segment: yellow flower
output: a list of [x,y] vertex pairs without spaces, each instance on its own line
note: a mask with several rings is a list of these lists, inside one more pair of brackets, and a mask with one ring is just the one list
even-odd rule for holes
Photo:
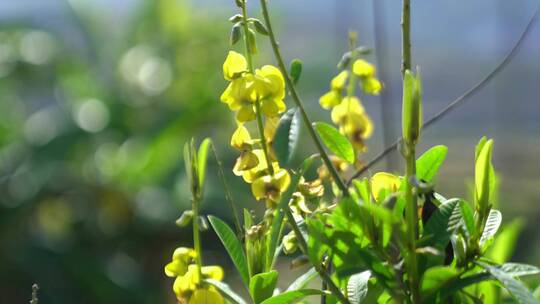
[[180,247],[175,250],[173,254],[172,261],[165,266],[164,270],[166,275],[170,277],[180,276],[185,274],[188,269],[188,265],[197,257],[196,251],[190,248]]
[[320,97],[319,102],[321,106],[325,109],[329,109],[332,108],[340,103],[342,99],[342,95],[339,91],[333,90],[332,90]]
[[253,181],[252,186],[252,192],[257,200],[261,200],[265,198],[273,202],[277,202],[280,196],[288,187],[291,181],[289,173],[284,169],[280,169],[276,171],[275,170],[274,175],[265,175],[260,177]]
[[341,72],[331,80],[331,89],[339,91],[345,89],[346,85],[346,82],[348,78],[348,73],[347,71],[343,71]]
[[223,74],[225,79],[231,81],[237,77],[241,73],[247,71],[247,62],[243,55],[233,51],[229,51],[228,55],[223,65]]
[[380,92],[382,88],[382,85],[380,81],[374,77],[370,77],[366,78],[362,78],[361,81],[362,90],[367,94],[375,95],[379,95]]
[[298,191],[304,196],[310,198],[322,197],[324,194],[324,185],[323,185],[321,180],[320,179],[316,179],[312,181],[309,182],[305,181],[303,177],[302,177],[299,184],[298,185]]
[[254,76],[250,74],[248,74],[233,80],[221,95],[221,101],[227,104],[232,111],[238,111],[235,118],[240,122],[245,122],[255,120],[256,116],[254,105],[256,99],[253,91],[254,87]]
[[203,279],[212,279],[220,281],[223,279],[224,273],[222,268],[218,266],[203,266],[201,269],[202,279],[199,275],[199,267],[195,264],[189,265],[186,273],[177,277],[173,285],[173,290],[178,298],[185,298],[195,291],[200,288],[201,283]]
[[283,76],[278,68],[270,65],[266,65],[256,71],[255,87],[254,90],[256,97],[261,103],[261,112],[268,117],[273,117],[286,110],[286,106],[284,102],[285,92],[285,84]]
[[398,192],[397,191],[400,187],[401,183],[401,179],[397,176],[386,172],[379,172],[371,177],[371,190],[372,194],[377,202],[380,202],[384,193],[383,191],[387,191],[390,193]]
[[237,176],[241,176],[245,173],[243,172],[256,168],[260,161],[258,157],[254,152],[250,151],[242,151],[240,155],[237,159],[236,161],[233,169],[233,173]]
[[345,97],[342,102],[338,105],[334,107],[331,113],[331,117],[333,122],[338,125],[343,125],[349,120],[351,115],[361,115],[365,113],[365,109],[361,104],[359,98],[352,96],[354,97]]
[[252,146],[252,140],[248,130],[247,129],[244,125],[239,123],[236,129],[231,138],[230,145],[240,151],[242,151],[251,150]]
[[348,137],[351,142],[357,151],[365,151],[366,147],[364,141],[372,135],[374,127],[372,122],[368,115],[365,113],[360,114],[356,113],[351,113],[346,120],[344,124],[340,126],[340,132]]
[[301,216],[312,213],[311,209],[308,206],[305,197],[299,192],[295,192],[292,197],[289,203],[289,205],[293,214],[299,215]]
[[[248,170],[243,171],[242,174],[243,179],[248,183],[252,183],[256,179],[264,175],[268,174],[268,165],[264,153],[262,149],[255,149],[252,151],[258,159],[258,164],[254,167]],[[271,160],[275,172],[279,169],[279,165],[277,161]]]
[[361,77],[373,77],[375,74],[375,68],[373,65],[362,59],[359,59],[354,62],[353,67],[353,73],[358,76]]
[[204,288],[197,289],[190,298],[189,303],[190,304],[224,304],[225,302],[223,296],[212,286],[208,286]]

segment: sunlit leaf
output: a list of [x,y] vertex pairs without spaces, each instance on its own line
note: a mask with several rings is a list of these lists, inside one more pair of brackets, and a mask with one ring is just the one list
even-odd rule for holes
[[435,176],[446,157],[448,149],[446,146],[440,145],[431,148],[416,160],[416,174],[417,178],[426,182],[430,182]]
[[224,222],[220,219],[214,216],[208,216],[210,222],[215,231],[228,253],[240,275],[245,285],[249,286],[250,281],[247,261],[242,245],[231,228]]
[[272,145],[273,145],[274,151],[279,162],[279,163],[283,165],[288,163],[292,156],[296,148],[298,141],[300,130],[300,122],[297,110],[294,108],[286,112],[280,119],[275,135]]
[[300,290],[288,291],[265,300],[260,304],[288,304],[295,303],[300,300],[308,296],[317,295],[322,295],[327,293],[322,291],[314,289],[302,289]]
[[277,283],[278,276],[278,272],[274,270],[270,271],[271,272],[260,273],[253,276],[250,281],[249,286],[250,293],[255,304],[261,303],[272,296]]
[[476,263],[485,269],[503,285],[508,291],[519,303],[524,304],[536,304],[540,303],[525,286],[521,282],[517,280],[510,274],[506,272],[500,268],[482,263]]
[[487,220],[482,234],[480,240],[480,244],[483,245],[486,241],[490,239],[495,235],[499,228],[502,221],[502,216],[501,212],[497,210],[491,209]]
[[205,282],[213,286],[226,298],[232,303],[235,304],[247,304],[247,302],[241,297],[232,290],[229,285],[220,281],[215,280],[211,279],[206,279]]
[[332,126],[326,123],[320,122],[313,123],[317,131],[322,140],[328,149],[337,156],[350,163],[355,163],[355,153],[352,145],[349,140],[336,129]]
[[347,285],[347,292],[349,301],[353,304],[360,304],[366,297],[368,293],[369,280],[371,276],[371,272],[368,270],[357,274],[352,275],[349,279]]

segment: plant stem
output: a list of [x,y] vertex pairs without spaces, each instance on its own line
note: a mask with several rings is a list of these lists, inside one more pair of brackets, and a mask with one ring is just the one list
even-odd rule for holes
[[199,206],[200,198],[196,197],[193,197],[192,202],[193,220],[192,218],[193,230],[193,236],[194,248],[197,254],[196,257],[196,262],[198,267],[199,278],[202,278],[202,253],[200,240],[199,221]]
[[412,303],[416,304],[421,302],[420,301],[418,270],[418,264],[416,252],[416,247],[418,218],[417,211],[418,213],[417,197],[413,192],[413,187],[410,180],[415,176],[416,172],[415,155],[415,147],[413,143],[406,148],[405,156],[407,165],[406,172],[406,187],[405,191],[407,206],[406,210],[407,230],[409,248],[408,259],[408,271],[410,290],[412,298]]
[[401,70],[403,76],[405,71],[411,69],[411,51],[410,28],[410,0],[403,0],[402,15],[401,25],[402,29],[402,61]]
[[340,190],[342,191],[345,196],[349,196],[349,192],[347,187],[335,168],[316,133],[308,116],[301,100],[297,92],[293,82],[288,72],[279,49],[279,45],[275,37],[269,15],[267,4],[267,0],[260,0],[261,7],[270,42],[279,67],[284,77],[292,98],[295,104],[299,109],[303,120],[308,132],[314,143],[322,159]]
[[[267,168],[272,176],[274,174],[274,169],[270,160],[267,144],[266,138],[264,132],[264,126],[261,111],[261,103],[258,97],[255,103],[256,113],[257,126],[259,134],[261,138],[261,144],[262,148],[267,164]],[[243,19],[242,23],[244,31],[244,40],[246,52],[247,61],[248,65],[248,69],[251,74],[254,74],[254,69],[253,65],[252,52],[250,45],[248,41],[248,35],[249,29],[247,21],[248,17],[247,14],[246,1],[243,1],[242,10]]]
[[218,173],[224,187],[225,197],[231,208],[231,212],[233,213],[234,221],[237,232],[237,236],[241,239],[243,235],[243,231],[241,223],[239,218],[238,211],[231,192],[226,179],[224,172],[222,163],[218,155],[215,147],[213,141],[211,146],[214,157],[216,162],[218,166]]
[[[327,286],[329,291],[338,299],[341,304],[351,304],[346,297],[339,288],[333,281],[329,275],[324,267],[319,263],[312,263],[315,269],[323,281]],[[288,205],[282,209],[285,215],[294,232],[301,250],[304,254],[308,255],[308,246],[306,241],[296,222],[292,213]]]

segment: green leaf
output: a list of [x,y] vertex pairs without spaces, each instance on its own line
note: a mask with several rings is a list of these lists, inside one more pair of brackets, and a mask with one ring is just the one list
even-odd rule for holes
[[211,279],[207,279],[203,281],[213,286],[226,298],[232,303],[235,304],[247,304],[247,302],[241,297],[234,292],[230,287],[230,286],[223,282]]
[[244,208],[243,210],[244,220],[244,230],[247,231],[253,224],[253,219],[251,213],[248,209]]
[[427,269],[424,274],[421,281],[421,287],[422,293],[431,294],[439,290],[443,286],[452,280],[458,277],[459,273],[457,269],[447,266],[438,266]]
[[293,59],[290,64],[289,73],[290,74],[294,84],[297,84],[300,78],[302,71],[302,61],[301,61],[298,59]]
[[456,231],[459,227],[461,219],[460,208],[460,199],[450,199],[440,205],[427,222],[424,228],[424,236],[431,236],[430,243],[440,249],[444,248],[450,240],[451,234]]
[[212,143],[211,139],[209,138],[205,138],[202,142],[199,147],[197,160],[198,162],[198,170],[199,184],[202,190],[204,186],[205,182],[206,169],[207,165],[207,160],[208,152],[209,148]]
[[519,277],[523,276],[539,274],[540,273],[540,269],[537,267],[532,265],[517,263],[505,263],[499,267],[501,270],[510,275],[513,277]]
[[487,141],[487,140],[486,136],[483,136],[479,141],[475,148],[475,160],[477,160],[480,153],[483,147]]
[[303,274],[299,277],[292,283],[289,286],[286,291],[291,291],[298,290],[305,287],[310,281],[317,277],[318,274],[314,267],[311,267],[307,272]]
[[448,149],[447,147],[442,145],[437,146],[433,147],[427,151],[421,156],[416,160],[416,174],[417,178],[426,182],[430,182],[435,176],[446,157]]
[[502,231],[496,236],[493,244],[490,248],[486,254],[486,256],[496,263],[501,264],[507,261],[512,255],[514,250],[520,233],[524,226],[524,222],[520,219],[515,219],[509,224],[503,226]]
[[495,235],[499,228],[502,221],[502,215],[500,211],[493,209],[491,209],[487,220],[483,231],[480,240],[480,244],[483,245],[486,241],[490,239]]
[[250,283],[248,267],[247,261],[242,245],[235,235],[233,231],[225,222],[218,218],[214,216],[208,216],[209,220],[211,224],[224,246],[233,262],[241,277],[245,285],[249,286]]
[[530,291],[519,281],[515,279],[512,275],[505,272],[501,269],[497,267],[478,262],[477,264],[488,271],[495,279],[499,281],[518,302],[524,304],[536,304],[540,303],[540,301],[536,300]]
[[272,146],[278,160],[281,165],[287,164],[291,158],[296,148],[298,141],[300,130],[300,123],[297,108],[292,108],[285,113],[281,118],[277,127]]
[[476,160],[475,167],[475,186],[476,200],[479,205],[478,210],[483,211],[487,209],[490,199],[490,185],[492,185],[494,181],[493,171],[491,163],[491,159],[493,143],[493,140],[489,140],[484,144],[483,144],[481,149]]
[[367,270],[360,273],[355,274],[350,277],[347,284],[347,292],[349,301],[353,304],[360,304],[366,297],[368,293],[369,280],[371,276],[371,271]]
[[349,140],[336,129],[332,126],[326,123],[321,122],[317,122],[313,124],[322,140],[329,150],[337,156],[350,163],[354,163],[356,158],[354,150],[352,145]]
[[327,293],[320,290],[310,289],[303,289],[299,290],[289,291],[283,293],[267,299],[260,304],[289,304],[294,303],[308,296],[317,295],[322,295]]
[[249,286],[250,293],[255,303],[256,304],[261,303],[272,296],[277,283],[278,276],[278,272],[274,270],[270,271],[271,272],[260,273],[253,276],[250,281]]
[[467,202],[462,200],[460,203],[461,214],[462,216],[463,222],[467,231],[469,235],[469,236],[477,234],[476,233],[476,227],[474,221],[474,217],[473,212],[471,207]]

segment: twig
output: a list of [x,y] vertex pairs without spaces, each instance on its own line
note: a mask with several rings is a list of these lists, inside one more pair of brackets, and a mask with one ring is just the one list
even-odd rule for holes
[[345,183],[339,175],[336,169],[330,159],[315,131],[308,116],[301,100],[297,92],[293,82],[286,68],[281,54],[279,50],[279,45],[274,34],[268,11],[267,0],[260,0],[263,15],[268,32],[269,39],[276,59],[279,67],[285,79],[288,88],[291,94],[292,98],[299,110],[305,125],[322,159],[340,190],[342,191],[345,196],[349,196],[348,188]]
[[[497,66],[480,81],[468,90],[451,102],[444,108],[425,122],[422,126],[423,130],[435,123],[453,110],[464,103],[467,99],[471,97],[488,84],[490,80],[494,78],[498,74],[508,65],[515,56],[524,42],[525,38],[529,35],[532,28],[540,13],[540,5],[536,10],[534,14],[530,19],[520,36],[514,45]],[[402,138],[400,137],[391,144],[391,145],[387,147],[371,160],[361,169],[356,172],[347,182],[347,187],[351,184],[352,180],[360,176],[376,164],[392,151],[396,149]]]

